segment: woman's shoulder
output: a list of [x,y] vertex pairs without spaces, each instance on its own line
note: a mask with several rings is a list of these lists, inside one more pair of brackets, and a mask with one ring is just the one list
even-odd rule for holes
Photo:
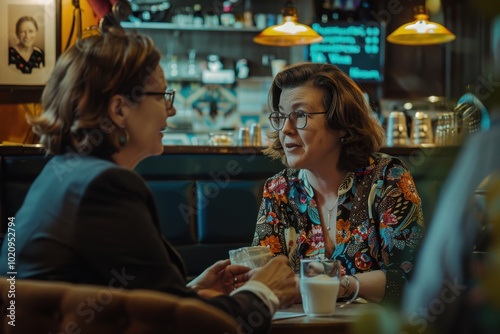
[[49,161],[45,169],[46,174],[50,174],[61,182],[74,180],[78,180],[83,183],[89,183],[104,174],[108,175],[119,175],[123,177],[140,177],[137,173],[131,170],[124,168],[109,160],[104,159],[91,156],[84,156],[76,154],[66,154],[62,155],[56,155]]
[[372,164],[374,164],[379,167],[399,166],[405,169],[407,169],[405,162],[401,159],[397,157],[393,156],[380,152],[376,152],[372,154],[371,158]]
[[112,161],[92,156],[81,155],[76,153],[65,153],[67,154],[56,155],[50,159],[49,164],[56,164],[63,168],[67,168],[73,170],[79,170],[83,172],[91,167],[92,169],[87,172],[91,172],[90,173],[98,171],[103,169],[107,169],[117,167]]
[[370,156],[366,166],[358,168],[354,172],[355,177],[362,177],[366,176],[371,175],[371,177],[376,179],[380,178],[384,178],[388,175],[397,174],[402,174],[410,171],[402,159],[383,153],[379,152],[375,152]]
[[45,52],[41,49],[35,46],[33,48],[33,53],[36,54],[43,55],[44,53]]
[[277,188],[281,189],[284,187],[289,187],[294,184],[294,180],[298,180],[300,170],[293,168],[286,168],[270,177],[266,180],[265,185],[268,188],[277,189]]
[[76,156],[70,157],[62,155],[57,155],[48,164],[46,174],[46,180],[59,183],[62,187],[80,194],[101,193],[115,192],[115,190],[119,190],[123,193],[134,193],[149,194],[150,190],[143,178],[135,171],[118,165],[112,161],[90,156]]
[[272,180],[281,179],[279,178],[291,179],[298,176],[300,170],[299,169],[291,168],[285,168],[274,175],[268,178],[268,182]]

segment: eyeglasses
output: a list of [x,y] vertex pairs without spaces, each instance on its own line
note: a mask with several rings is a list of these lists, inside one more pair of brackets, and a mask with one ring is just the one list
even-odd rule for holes
[[167,101],[167,109],[168,109],[172,108],[174,103],[175,97],[175,93],[176,93],[175,89],[167,89],[166,91],[162,92],[157,92],[139,91],[132,93],[128,93],[124,95],[128,98],[134,98],[136,99],[142,96],[164,96],[166,101]]
[[288,115],[277,111],[270,113],[269,119],[271,126],[276,130],[282,130],[284,126],[287,119],[289,119],[293,126],[298,129],[304,129],[307,125],[307,119],[309,115],[316,114],[327,114],[327,112],[311,112],[297,111],[293,111]]
[[175,98],[175,93],[176,93],[175,89],[168,89],[164,92],[143,92],[140,94],[144,95],[151,96],[159,96],[164,95],[167,102],[168,102],[167,106],[167,110],[168,109],[172,108]]

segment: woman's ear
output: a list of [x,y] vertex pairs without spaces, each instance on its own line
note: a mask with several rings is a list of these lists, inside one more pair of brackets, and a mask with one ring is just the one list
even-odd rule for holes
[[342,137],[346,138],[350,137],[350,133],[346,130],[344,129],[340,129],[342,130],[339,130],[340,137],[342,138]]
[[108,108],[108,115],[110,118],[118,127],[123,128],[125,127],[125,123],[129,112],[129,106],[125,97],[121,95],[114,95],[111,99]]

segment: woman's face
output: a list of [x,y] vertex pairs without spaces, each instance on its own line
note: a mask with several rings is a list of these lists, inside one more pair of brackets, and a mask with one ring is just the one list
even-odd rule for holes
[[[282,145],[288,163],[290,167],[303,169],[316,170],[327,165],[335,168],[339,157],[341,148],[340,143],[341,132],[327,128],[326,119],[326,114],[317,114],[307,116],[307,124],[305,128],[297,130],[288,118],[282,130],[279,131],[279,138]],[[308,85],[292,88],[287,88],[282,90],[279,103],[279,112],[289,115],[292,111],[315,112],[325,112],[323,104],[323,90]]]
[[[165,129],[167,125],[166,118],[175,115],[176,111],[173,107],[167,110],[167,103],[165,95],[145,95],[141,97],[139,102],[133,103],[133,106],[126,120],[126,128],[129,134],[129,139],[127,146],[133,147],[138,156],[144,157],[161,154],[163,151],[162,139],[163,135],[161,131]],[[167,84],[162,68],[158,65],[146,82],[143,89],[147,92],[164,92],[167,88]]]
[[27,47],[33,46],[34,43],[36,38],[37,32],[37,30],[34,23],[30,21],[25,21],[20,24],[17,36],[21,44],[22,44]]

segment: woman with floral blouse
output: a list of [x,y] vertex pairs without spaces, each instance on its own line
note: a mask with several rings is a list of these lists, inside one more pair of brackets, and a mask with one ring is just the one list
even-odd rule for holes
[[354,278],[360,282],[359,296],[374,302],[398,303],[404,285],[412,272],[415,255],[423,236],[423,219],[419,196],[409,171],[401,160],[378,152],[385,138],[383,129],[374,117],[362,91],[351,79],[335,66],[327,64],[299,63],[286,68],[275,77],[269,93],[269,104],[272,112],[268,119],[275,131],[271,134],[272,144],[264,153],[276,158],[280,158],[287,168],[266,181],[252,245],[268,246],[274,255],[282,254],[288,257],[290,265],[298,274],[300,258],[331,258],[340,260],[345,271],[338,297],[348,297],[355,289]]

